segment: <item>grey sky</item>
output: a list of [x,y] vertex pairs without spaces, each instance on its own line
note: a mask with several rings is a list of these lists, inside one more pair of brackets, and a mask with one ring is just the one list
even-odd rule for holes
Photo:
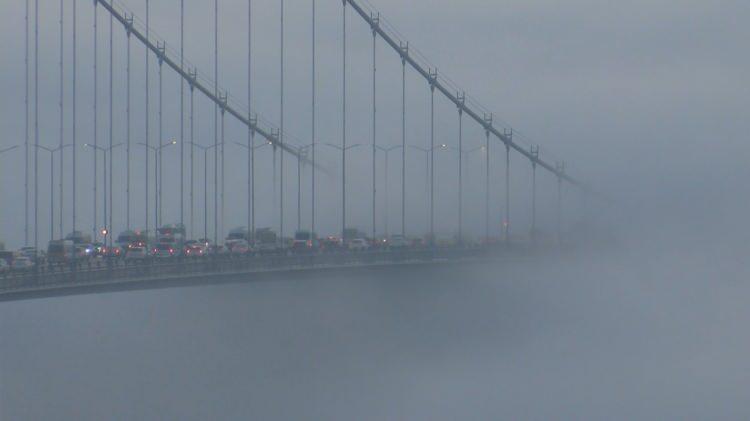
[[[220,418],[301,419],[747,419],[748,263],[750,147],[748,143],[750,4],[746,1],[638,0],[626,2],[527,0],[370,0],[409,41],[470,94],[541,147],[543,157],[566,160],[572,173],[615,199],[613,205],[582,212],[580,196],[568,193],[565,221],[572,226],[584,216],[604,219],[618,235],[617,247],[544,260],[515,259],[469,271],[412,272],[362,279],[339,278],[87,296],[2,304],[0,312],[0,419],[106,419],[115,414],[131,419],[211,419]],[[0,7],[0,149],[23,139],[23,1],[5,1]],[[304,140],[309,126],[309,1],[288,0],[287,131]],[[319,133],[321,141],[340,142],[340,0],[320,1]],[[255,87],[257,112],[278,122],[278,0],[256,0]],[[369,143],[370,32],[350,14],[350,143]],[[57,1],[41,0],[44,26],[41,38],[41,143],[57,144]],[[245,0],[222,1],[221,82],[241,103],[245,103]],[[0,239],[17,248],[23,242],[22,154],[15,152],[0,158]],[[399,62],[393,53],[379,45],[379,143],[396,144],[400,131]],[[81,0],[79,137],[80,144],[91,140],[91,1]],[[186,56],[208,77],[211,72],[211,31],[209,1],[186,0],[190,26]],[[350,212],[352,225],[369,228],[369,154],[359,150],[351,156]],[[409,75],[409,142],[422,145],[428,141],[427,86]],[[455,158],[440,156],[438,222],[444,232],[455,227]],[[230,191],[227,229],[244,223],[244,152],[229,145],[228,162],[242,170],[228,173]],[[528,230],[529,165],[512,158],[514,233]],[[418,155],[410,155],[410,223],[415,234],[425,231],[424,165]],[[469,161],[467,223],[475,234],[482,228],[482,168],[476,155]],[[338,229],[338,180],[323,177],[319,209],[321,234]],[[143,48],[133,46],[133,142],[143,137]],[[176,0],[153,0],[153,26],[173,46],[177,46]],[[124,36],[116,29],[116,142],[124,137]],[[90,230],[91,157],[82,149],[79,198],[82,230]],[[455,144],[456,109],[440,98],[436,141]],[[540,176],[540,220],[545,230],[553,228],[554,180]],[[178,87],[173,74],[167,73],[166,137],[177,136]],[[40,239],[46,242],[48,229],[47,155],[42,154]],[[213,143],[212,108],[200,98],[197,141]],[[134,176],[134,226],[142,225],[142,176]],[[391,227],[398,225],[397,173],[391,169]],[[166,176],[171,193],[164,219],[176,221],[176,177]],[[227,141],[245,141],[245,130],[229,119]],[[466,145],[478,145],[484,136],[478,127],[466,127]],[[260,203],[258,225],[272,225],[272,206]],[[337,171],[339,155],[321,150],[321,162]],[[122,227],[123,195],[117,188],[115,228]],[[500,208],[501,180],[493,183],[493,209]],[[144,0],[124,0],[143,19]],[[267,150],[258,169],[259,179],[271,169]],[[99,128],[104,142],[108,123],[104,106]],[[142,150],[134,148],[134,171],[141,167]],[[65,119],[66,140],[71,140],[69,107]],[[271,198],[272,188],[265,183],[258,196]],[[66,200],[66,232],[69,228],[70,198]],[[70,26],[66,28],[65,49],[70,49]],[[166,165],[175,170],[174,149]],[[124,175],[121,164],[115,172],[120,184]],[[291,205],[286,220],[294,226]]]
[[[747,156],[745,111],[750,104],[746,80],[750,63],[741,50],[749,30],[739,23],[749,15],[748,4],[739,1],[707,2],[642,1],[622,3],[534,1],[445,1],[422,2],[377,1],[372,4],[432,63],[506,123],[541,145],[543,158],[567,161],[571,172],[601,190],[630,200],[635,191],[645,194],[647,184],[668,181],[680,184],[682,176],[699,174],[726,179],[748,175],[739,157]],[[307,144],[310,123],[309,34],[309,2],[287,1],[287,132]],[[340,3],[319,1],[319,98],[318,127],[320,140],[340,143]],[[2,5],[2,107],[3,147],[23,140],[23,2]],[[256,0],[255,57],[254,78],[256,111],[273,123],[278,123],[278,1]],[[370,143],[370,31],[350,10],[349,115],[349,143]],[[246,103],[246,1],[222,1],[220,83],[241,103]],[[57,3],[42,1],[40,51],[40,142],[57,144]],[[390,144],[400,141],[398,58],[381,44],[379,48],[379,143]],[[79,144],[92,140],[91,4],[79,1]],[[211,19],[212,2],[187,1],[188,30],[186,56],[208,78],[212,71]],[[2,175],[14,181],[3,185],[2,234],[6,242],[17,245],[23,239],[18,223],[23,212],[21,153],[3,157]],[[368,151],[352,152],[350,203],[351,226],[369,227]],[[429,140],[427,86],[411,73],[409,80],[409,142],[424,146]],[[451,231],[455,224],[455,157],[438,157],[438,220],[443,231]],[[410,216],[416,233],[424,231],[425,199],[422,160],[410,154]],[[118,26],[115,41],[115,141],[124,141],[124,35]],[[133,142],[143,140],[143,48],[133,43]],[[527,228],[529,166],[513,161],[514,218],[520,232]],[[91,153],[80,149],[79,225],[91,230]],[[176,49],[178,22],[171,2],[154,2],[151,20],[153,29]],[[322,231],[337,230],[339,191],[336,179],[324,179],[319,203],[331,212],[320,212]],[[165,138],[178,136],[178,85],[175,75],[166,71]],[[230,171],[228,188],[242,200],[229,200],[226,229],[244,222],[244,171]],[[437,142],[456,144],[456,109],[440,98],[437,102]],[[197,140],[213,143],[212,108],[202,97],[198,101]],[[100,93],[107,89],[107,21],[100,12]],[[40,231],[47,237],[47,155],[42,155]],[[177,178],[168,173],[166,220],[176,221]],[[142,199],[142,149],[134,147],[133,196]],[[477,159],[470,167],[471,203],[481,200],[481,168]],[[227,140],[245,141],[245,130],[228,118]],[[242,169],[244,152],[230,144],[227,165]],[[320,149],[320,161],[336,172],[339,164],[335,151]],[[101,94],[100,142],[107,142],[106,95]],[[268,203],[258,206],[259,225],[272,225],[272,206]],[[295,219],[294,183],[287,183],[288,222]],[[481,143],[482,133],[476,126],[466,126],[466,141],[469,145]],[[122,227],[122,190],[117,188],[115,227]],[[144,1],[123,2],[141,19],[145,19]],[[70,141],[70,88],[66,89],[66,141]],[[391,224],[397,223],[398,194],[391,190]],[[142,225],[141,199],[133,205],[134,225]],[[152,107],[156,107],[156,64],[152,59]],[[176,149],[167,156],[167,168],[177,172]],[[65,49],[70,52],[70,19],[66,20]],[[117,181],[124,178],[121,162],[115,159]],[[271,187],[259,187],[260,197],[271,198]],[[493,209],[501,206],[500,191],[493,195]],[[391,169],[389,184],[398,185],[398,174]],[[258,180],[270,172],[259,164]],[[70,229],[68,197],[66,208],[66,231]],[[552,180],[541,192],[551,197]],[[153,140],[157,137],[155,117],[151,123]],[[469,213],[469,220],[481,220],[479,212]],[[66,59],[65,70],[69,81],[71,61]],[[72,3],[65,2],[68,19]],[[288,180],[296,175],[289,167]]]

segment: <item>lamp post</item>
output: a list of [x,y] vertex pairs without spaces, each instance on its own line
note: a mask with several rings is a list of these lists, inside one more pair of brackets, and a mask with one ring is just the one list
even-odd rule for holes
[[428,148],[424,148],[414,145],[407,145],[409,147],[422,152],[426,154],[426,165],[427,169],[426,184],[426,188],[430,193],[430,245],[434,245],[434,178],[434,171],[431,171],[430,164],[434,150],[444,150],[449,148],[445,143]]
[[403,147],[402,145],[397,145],[388,147],[384,147],[376,145],[375,148],[381,151],[385,154],[385,177],[384,175],[385,183],[385,235],[387,239],[389,236],[389,185],[388,181],[389,167],[389,157],[390,153]]
[[[124,144],[122,143],[118,143],[105,148],[97,145],[89,144],[84,144],[84,147],[88,147],[93,149],[95,154],[98,152],[102,152],[104,156],[104,168],[105,179],[103,184],[104,186],[104,214],[105,228],[101,231],[95,230],[98,232],[105,232],[110,235],[112,231],[112,227],[107,227],[109,219],[108,218],[108,208],[111,213],[112,206],[111,199],[111,195],[108,195],[107,187],[108,189],[107,177],[108,173],[107,158],[107,154],[110,154],[110,166],[111,164],[111,152],[116,148]],[[108,196],[110,201],[109,206],[107,204]],[[106,244],[107,239],[105,234],[104,240]],[[109,237],[111,240],[111,235]]]
[[[2,155],[6,153],[16,149],[20,147],[19,145],[16,145],[3,149],[0,150],[0,155]],[[2,197],[0,194],[0,201],[2,201]],[[2,220],[1,218],[0,220]]]
[[[54,154],[60,151],[66,147],[73,146],[70,144],[64,144],[66,145],[59,146],[55,148],[49,148],[42,145],[33,145],[40,149],[46,151],[50,153],[50,240],[54,240]],[[59,234],[62,236],[62,233]]]
[[[193,146],[198,148],[204,155],[204,236],[203,236],[206,241],[208,240],[208,192],[207,188],[208,182],[208,153],[211,149],[216,148],[218,144],[214,144],[207,146],[192,142],[188,142]],[[215,233],[215,245],[218,241],[218,233]]]
[[[297,155],[297,177],[298,181],[297,185],[298,189],[297,194],[297,203],[298,207],[297,214],[297,231],[301,231],[301,173],[303,160],[307,158],[308,151],[314,148],[315,144],[309,144],[296,147]],[[313,202],[314,204],[314,197]],[[313,192],[314,195],[314,189]]]
[[346,152],[351,149],[361,146],[360,144],[355,144],[344,147],[335,144],[327,143],[323,144],[327,146],[339,150],[342,154],[342,240],[344,236],[344,232],[346,228],[346,158]]
[[152,146],[146,143],[139,142],[138,144],[147,148],[155,153],[156,161],[156,175],[155,186],[157,202],[155,213],[156,216],[155,221],[155,230],[159,228],[159,226],[162,214],[162,152],[164,148],[178,144],[176,140],[172,140],[158,146]]
[[469,155],[474,152],[479,151],[485,151],[485,146],[479,146],[468,150],[455,147],[450,147],[450,149],[459,153],[459,185],[458,218],[459,221],[458,228],[459,243],[463,243],[464,239],[463,234],[463,213],[464,205],[463,207],[464,199],[463,189],[464,181],[464,155]]
[[249,207],[248,212],[253,216],[250,218],[252,222],[250,226],[248,226],[249,234],[249,238],[255,239],[254,225],[255,213],[255,190],[254,186],[255,172],[255,167],[252,158],[255,151],[266,146],[271,146],[272,142],[270,140],[259,145],[255,145],[251,146],[240,142],[235,142],[235,144],[247,149],[252,153],[248,163],[250,167],[250,173],[248,179],[248,193],[250,196]]

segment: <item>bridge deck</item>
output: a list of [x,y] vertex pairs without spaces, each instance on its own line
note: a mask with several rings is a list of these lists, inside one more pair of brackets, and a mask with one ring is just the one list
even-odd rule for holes
[[273,279],[283,279],[317,274],[370,271],[398,267],[410,267],[441,264],[453,264],[478,261],[491,255],[490,250],[474,248],[434,249],[353,253],[308,254],[304,255],[236,256],[231,255],[196,258],[156,259],[138,262],[132,262],[99,260],[83,266],[73,267],[44,267],[36,272],[19,273],[0,278],[0,301],[6,301],[103,292],[150,289],[220,283],[231,283]]

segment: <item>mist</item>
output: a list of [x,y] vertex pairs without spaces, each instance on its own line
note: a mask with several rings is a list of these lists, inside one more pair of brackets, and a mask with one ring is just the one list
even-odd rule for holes
[[[577,188],[565,187],[564,228],[566,247],[543,253],[507,256],[482,264],[375,274],[119,293],[0,303],[0,419],[46,420],[157,419],[485,420],[490,419],[748,419],[747,392],[750,388],[748,283],[750,146],[747,142],[750,60],[745,52],[750,9],[746,2],[644,1],[610,4],[582,1],[567,2],[416,1],[369,1],[425,55],[518,134],[519,142],[541,145],[542,158],[565,160],[572,173],[605,197],[586,200]],[[0,65],[2,148],[23,138],[22,101],[23,47],[8,33],[23,33],[21,3],[2,6],[0,50],[4,59]],[[321,136],[339,142],[339,3],[321,5],[321,69]],[[309,121],[306,35],[308,11],[291,0],[289,85],[290,99],[290,131],[304,140]],[[258,0],[258,60],[275,64],[257,67],[257,108],[271,121],[278,121],[276,2]],[[368,144],[369,29],[352,18],[352,92],[352,138]],[[0,231],[9,245],[22,244],[22,159],[0,161],[3,182]],[[530,164],[512,157],[512,230],[520,237],[528,233]],[[410,141],[423,144],[428,135],[428,89],[409,75]],[[244,99],[245,44],[224,40],[222,81]],[[442,158],[438,219],[442,232],[454,229],[454,161]],[[381,98],[382,119],[390,124],[381,134],[384,145],[399,139],[399,87]],[[540,175],[540,223],[544,232],[554,232],[555,179]],[[337,179],[333,177],[321,193],[323,231],[335,231],[339,219]],[[189,34],[194,50],[187,54],[202,69],[210,69],[209,24]],[[368,192],[352,187],[352,225],[368,228]],[[482,230],[481,187],[469,188],[468,229],[476,235]],[[455,108],[441,103],[438,141],[455,143]],[[242,33],[245,2],[223,2],[227,32]],[[164,39],[174,40],[177,23],[160,3],[152,16]],[[415,232],[424,232],[424,196],[415,194],[408,206]],[[380,45],[382,83],[400,71],[400,63]],[[416,154],[409,168],[413,191],[423,194],[425,169]],[[244,204],[229,207],[226,228],[243,223]],[[201,142],[214,139],[210,117],[198,120]],[[352,169],[353,186],[368,185],[369,172]],[[192,17],[210,13],[204,2],[187,2]],[[53,65],[44,76],[51,98],[56,98]],[[56,61],[54,38],[45,36],[49,64]],[[481,145],[482,130],[468,127],[466,138]],[[267,225],[274,224],[272,205],[258,210]],[[320,158],[336,172],[338,156],[331,151]],[[244,175],[230,174],[232,189],[243,189]],[[368,165],[368,154],[354,155],[352,168]],[[399,222],[396,199],[388,210],[393,226]],[[47,118],[43,130],[54,138],[55,118]],[[478,184],[483,172],[474,165],[468,179]],[[235,124],[228,137],[245,136],[243,128]],[[165,211],[173,220],[179,210],[172,204]],[[55,117],[54,100],[42,112]],[[180,126],[172,120],[167,131],[173,136]],[[126,1],[140,15],[144,4]],[[80,4],[84,23],[91,8]],[[84,203],[90,201],[88,187],[81,190]],[[44,19],[54,22],[55,5]],[[503,202],[493,193],[493,210]]]

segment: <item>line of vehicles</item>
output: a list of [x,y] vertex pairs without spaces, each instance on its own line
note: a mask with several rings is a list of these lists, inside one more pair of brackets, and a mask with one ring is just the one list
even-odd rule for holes
[[[205,238],[194,240],[187,239],[185,227],[180,224],[169,224],[155,230],[152,235],[149,231],[134,230],[121,232],[109,247],[103,243],[92,242],[91,236],[76,230],[61,240],[50,240],[46,252],[27,247],[11,252],[0,249],[0,273],[12,271],[25,271],[33,269],[36,263],[53,265],[91,262],[95,259],[113,259],[129,261],[143,261],[152,259],[193,258],[215,255],[243,255],[298,254],[341,252],[359,252],[421,248],[426,247],[429,240],[422,238],[407,238],[401,235],[395,235],[372,239],[356,229],[346,229],[341,236],[329,236],[321,238],[309,231],[297,231],[293,238],[279,238],[271,228],[261,228],[252,232],[243,227],[231,230],[222,244],[216,244]],[[458,244],[457,239],[443,238],[432,243],[437,247],[451,247]]]

